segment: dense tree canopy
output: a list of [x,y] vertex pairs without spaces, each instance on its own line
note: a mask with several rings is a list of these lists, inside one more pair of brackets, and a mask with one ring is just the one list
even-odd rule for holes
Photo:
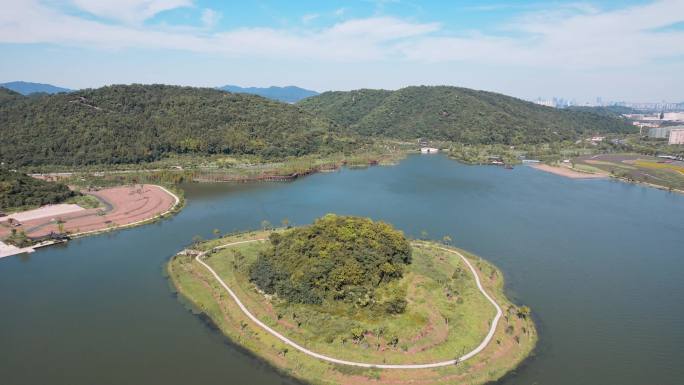
[[252,154],[270,158],[339,151],[343,144],[331,132],[331,126],[327,119],[319,119],[295,106],[266,99],[255,95],[233,94],[212,89],[154,85],[131,85],[106,87],[63,94],[25,97],[7,90],[0,91],[0,160],[15,166],[49,164],[66,165],[133,163],[156,160],[171,153],[224,154]]
[[411,247],[403,233],[382,222],[375,222],[367,218],[340,216],[329,214],[317,220],[310,226],[292,229],[282,233],[273,233],[270,238],[270,247],[261,254],[250,270],[250,277],[255,284],[265,292],[295,303],[319,304],[325,301],[344,301],[359,306],[381,306],[389,313],[402,312],[406,304],[402,294],[398,291],[389,295],[382,287],[402,277],[405,266],[411,262]]
[[12,166],[114,164],[148,162],[158,160],[170,154],[210,154],[255,155],[265,159],[274,159],[292,156],[349,152],[369,137],[405,139],[425,138],[454,141],[466,144],[500,144],[545,143],[571,139],[587,134],[611,132],[630,132],[635,129],[622,120],[604,112],[584,109],[554,109],[495,93],[452,87],[409,87],[395,91],[365,89],[346,92],[328,92],[302,100],[295,106],[252,95],[228,93],[213,89],[155,85],[118,85],[55,95],[37,94],[27,97],[0,87],[0,161]]
[[76,195],[77,193],[71,190],[65,185],[58,183],[39,180],[23,174],[4,170],[0,170],[0,210],[6,210],[21,207],[60,203],[67,199]]
[[495,93],[448,86],[420,86],[404,88],[396,91],[372,90],[361,90],[345,92],[328,92],[301,101],[297,104],[311,113],[328,118],[355,133],[363,135],[407,139],[424,138],[455,141],[470,144],[512,144],[553,142],[561,140],[574,139],[581,135],[604,132],[632,132],[634,128],[621,119],[582,110],[564,110],[541,106],[515,98]]

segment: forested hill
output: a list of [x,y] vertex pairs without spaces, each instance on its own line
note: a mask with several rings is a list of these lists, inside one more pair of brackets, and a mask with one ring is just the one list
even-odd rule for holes
[[449,140],[475,144],[503,143],[510,144],[551,142],[561,139],[574,139],[584,134],[615,132],[631,132],[634,128],[622,120],[585,111],[562,110],[541,106],[515,98],[495,93],[448,86],[419,86],[405,88],[395,91],[373,90],[361,90],[345,92],[328,92],[300,101],[298,105],[310,112],[327,118],[362,135],[409,139],[422,138]]
[[228,93],[213,89],[155,85],[130,85],[78,91],[73,93],[36,97],[25,97],[6,91],[0,92],[0,160],[14,166],[47,164],[74,165],[116,163],[130,163],[156,160],[170,153],[227,154],[253,154],[269,158],[340,150],[341,142],[330,134],[330,122],[326,119],[319,119],[297,107],[252,95]]
[[60,203],[78,194],[62,184],[35,179],[27,175],[0,169],[0,212],[17,208],[37,206],[48,204]]
[[4,103],[10,101],[23,98],[23,96],[19,93],[3,87],[0,87],[0,103]]

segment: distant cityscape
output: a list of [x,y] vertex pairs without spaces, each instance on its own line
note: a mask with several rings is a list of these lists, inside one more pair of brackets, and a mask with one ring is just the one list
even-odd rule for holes
[[662,101],[663,102],[640,102],[640,103],[620,101],[604,101],[601,97],[597,97],[594,102],[577,103],[575,99],[568,99],[561,97],[554,97],[546,99],[540,97],[533,101],[533,102],[540,105],[557,108],[565,108],[574,106],[595,107],[624,107],[631,108],[635,110],[644,111],[678,112],[684,111],[684,102],[675,103]]
[[653,139],[658,139],[665,140],[671,145],[677,145],[684,144],[684,102],[680,103],[661,102],[641,103],[637,103],[609,101],[604,101],[601,97],[597,97],[593,103],[588,102],[581,104],[573,100],[567,99],[560,97],[553,97],[549,99],[538,98],[532,102],[540,105],[557,108],[582,107],[624,107],[632,110],[614,111],[627,119],[635,126],[639,127],[641,136]]

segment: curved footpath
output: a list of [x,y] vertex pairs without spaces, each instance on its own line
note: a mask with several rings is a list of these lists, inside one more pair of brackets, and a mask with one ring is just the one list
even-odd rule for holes
[[250,240],[234,242],[218,246],[197,255],[196,260],[211,272],[218,282],[224,287],[240,308],[245,315],[262,328],[280,340],[305,354],[318,359],[333,363],[351,366],[370,368],[393,369],[421,369],[441,367],[453,365],[471,358],[485,349],[492,339],[499,321],[502,315],[502,311],[500,307],[484,289],[476,271],[469,261],[460,253],[456,251],[436,246],[438,249],[456,254],[464,261],[471,271],[474,277],[479,290],[496,309],[496,314],[491,324],[490,330],[478,347],[456,359],[432,363],[420,364],[399,364],[395,365],[387,364],[374,364],[355,362],[337,359],[311,351],[282,335],[255,317],[244,305],[236,295],[212,268],[206,263],[200,259],[210,251],[222,249],[235,245],[253,242],[264,241],[265,239]]

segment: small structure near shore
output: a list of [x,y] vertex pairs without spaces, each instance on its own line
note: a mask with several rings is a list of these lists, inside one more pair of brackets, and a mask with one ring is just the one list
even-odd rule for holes
[[421,154],[435,154],[439,152],[439,149],[430,147],[421,147],[420,152],[421,150]]

